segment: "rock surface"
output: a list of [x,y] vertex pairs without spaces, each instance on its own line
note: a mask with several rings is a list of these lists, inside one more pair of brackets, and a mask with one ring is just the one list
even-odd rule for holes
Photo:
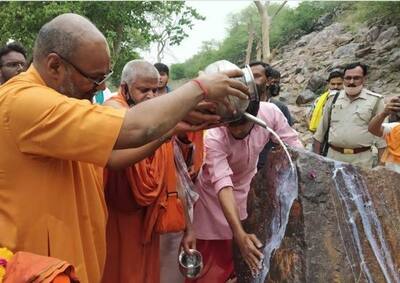
[[[400,253],[400,174],[381,168],[366,170],[330,160],[305,151],[292,151],[292,157],[297,167],[299,196],[291,208],[289,220],[284,238],[279,249],[275,251],[270,261],[270,272],[265,280],[253,279],[247,267],[242,260],[239,252],[235,248],[235,266],[239,282],[288,282],[309,283],[344,282],[369,282],[366,277],[370,276],[371,282],[399,282]],[[270,224],[273,211],[281,208],[276,196],[277,182],[283,170],[288,168],[285,155],[281,149],[270,153],[266,167],[259,171],[253,180],[248,202],[249,217],[244,224],[245,230],[250,233],[255,233],[263,244],[271,234]],[[375,213],[380,223],[384,242],[379,241],[377,224],[372,225],[372,238],[378,243],[378,247],[387,246],[392,262],[392,267],[388,262],[389,255],[384,256],[382,268],[373,252],[366,228],[363,210],[372,211],[369,215]],[[346,195],[354,189],[362,192],[357,196]],[[357,239],[352,228],[357,226],[359,246],[357,248]],[[364,200],[363,205],[357,208],[355,204],[357,200]],[[353,181],[346,184],[346,173]],[[392,281],[385,281],[384,269],[387,277]],[[335,170],[335,165],[344,168]],[[377,248],[378,254],[384,248]]]
[[[313,90],[317,98],[323,91],[323,85],[328,76],[330,70],[354,62],[360,61],[369,65],[367,88],[373,91],[384,95],[391,96],[400,93],[400,58],[399,54],[400,38],[398,28],[386,22],[370,24],[366,23],[353,31],[343,24],[335,22],[319,31],[315,31],[300,38],[283,47],[272,63],[282,74],[281,97],[291,106],[304,99],[298,96],[307,89]],[[306,132],[307,121],[305,115],[296,121],[295,129],[304,128],[299,132]],[[311,143],[311,134],[301,137],[306,144]],[[306,108],[310,107],[312,100],[308,100],[304,106]],[[315,85],[315,78],[319,78],[319,84]]]

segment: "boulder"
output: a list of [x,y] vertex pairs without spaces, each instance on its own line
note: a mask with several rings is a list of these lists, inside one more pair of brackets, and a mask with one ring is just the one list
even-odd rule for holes
[[357,50],[355,53],[355,57],[360,58],[364,57],[365,56],[370,53],[371,53],[372,49],[372,47],[370,46],[367,47],[362,49]]
[[297,74],[295,78],[295,82],[299,84],[303,83],[305,80],[304,76],[301,74]]
[[319,75],[312,75],[307,84],[306,89],[308,89],[314,92],[317,92],[324,88],[326,84],[327,83],[325,78]]
[[366,35],[366,41],[370,43],[374,42],[378,37],[380,32],[380,28],[378,26],[374,26],[369,30],[368,31]]
[[359,46],[359,44],[357,43],[350,43],[345,45],[344,45],[336,49],[334,53],[333,52],[333,57],[337,59],[345,57],[355,57],[355,53]]
[[395,26],[393,26],[389,28],[388,29],[381,33],[377,39],[378,42],[383,43],[387,42],[391,40],[399,35],[398,28]]
[[315,93],[309,89],[306,89],[300,93],[296,99],[296,104],[298,105],[305,104],[312,101],[317,97]]
[[[254,233],[265,246],[263,250],[264,255],[269,255],[268,249],[271,245],[271,239],[279,242],[277,247],[270,256],[264,259],[262,272],[256,278],[252,277],[237,248],[234,248],[234,260],[238,282],[255,283],[315,283],[338,282],[400,282],[399,268],[400,260],[400,175],[381,167],[372,170],[362,169],[351,165],[333,161],[303,150],[291,150],[291,155],[296,168],[297,179],[293,177],[287,178],[287,173],[290,168],[285,154],[281,148],[269,153],[266,165],[257,173],[252,182],[248,200],[248,217],[244,222],[244,228],[249,233]],[[288,201],[297,193],[292,191],[298,189],[298,195],[291,207],[287,207]],[[284,238],[277,237],[283,225],[285,229]],[[285,217],[290,210],[289,219]]]

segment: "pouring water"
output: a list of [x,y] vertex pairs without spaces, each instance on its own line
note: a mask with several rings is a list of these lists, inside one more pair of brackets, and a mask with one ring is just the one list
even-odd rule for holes
[[267,126],[267,124],[262,120],[246,112],[242,114],[249,120],[264,128],[272,134],[283,148],[288,158],[291,167],[292,172],[294,169],[294,165],[291,157],[286,146],[278,135],[277,133]]

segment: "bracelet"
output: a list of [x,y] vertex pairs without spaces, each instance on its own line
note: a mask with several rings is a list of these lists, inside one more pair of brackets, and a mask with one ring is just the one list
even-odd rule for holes
[[203,93],[203,97],[205,100],[208,96],[208,92],[206,88],[204,86],[199,80],[195,79],[193,79],[192,82],[195,82],[200,89],[201,89]]

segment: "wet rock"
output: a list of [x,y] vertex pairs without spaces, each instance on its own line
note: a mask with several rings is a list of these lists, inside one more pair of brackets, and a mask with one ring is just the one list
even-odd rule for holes
[[312,91],[308,89],[307,89],[303,91],[298,95],[298,96],[296,100],[296,104],[298,105],[305,104],[309,102],[314,100],[317,97],[315,93]]
[[[381,167],[373,170],[368,170],[337,162],[300,150],[301,151],[290,151],[298,173],[298,198],[292,205],[284,237],[280,246],[271,257],[269,273],[265,280],[253,279],[238,250],[234,249],[235,268],[239,283],[243,282],[250,283],[261,282],[274,283],[283,282],[294,283],[359,282],[399,282],[400,246],[400,175]],[[263,244],[271,237],[271,215],[281,208],[276,196],[278,184],[283,171],[288,169],[286,158],[283,149],[270,152],[266,165],[257,173],[252,182],[248,206],[249,217],[244,223],[245,230],[249,233],[255,233]]]

